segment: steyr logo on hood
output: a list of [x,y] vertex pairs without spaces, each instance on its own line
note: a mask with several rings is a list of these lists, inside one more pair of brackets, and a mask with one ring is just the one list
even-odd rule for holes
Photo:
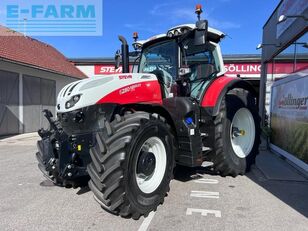
[[126,79],[132,79],[132,75],[119,75],[119,79],[121,80]]

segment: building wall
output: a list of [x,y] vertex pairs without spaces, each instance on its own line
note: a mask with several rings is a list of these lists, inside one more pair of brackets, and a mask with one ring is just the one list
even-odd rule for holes
[[[275,10],[266,23],[263,28],[263,44],[265,44],[262,49],[262,62],[267,62],[271,60],[277,54],[288,46],[291,40],[298,36],[306,30],[307,25],[307,21],[299,17],[295,19],[288,19],[282,23],[278,23],[278,19],[282,14],[289,15],[304,15],[308,16],[308,10],[307,3],[308,2],[304,1],[285,0],[280,2],[280,3]],[[293,2],[295,4],[300,2],[303,6],[303,11],[299,13],[290,13],[281,11],[281,8],[284,2]],[[278,32],[280,27],[285,24],[289,24],[289,22],[292,22],[281,34]],[[285,9],[288,10],[288,8]]]
[[[301,168],[308,175],[308,157],[307,153],[308,147],[307,143],[308,125],[308,115],[306,98],[308,99],[307,91],[308,87],[308,67],[307,63],[308,57],[307,45],[308,27],[306,19],[308,15],[308,2],[299,0],[281,0],[277,7],[268,20],[263,28],[262,71],[261,81],[260,85],[262,89],[260,96],[260,109],[264,108],[265,100],[265,90],[267,86],[272,85],[271,90],[273,94],[270,100],[271,108],[270,126],[271,130],[270,143],[271,149],[287,158]],[[287,72],[283,79],[275,81],[273,78],[269,78],[269,72],[275,74],[279,68],[276,61],[281,57],[285,56],[286,54],[290,56],[291,69]],[[279,23],[278,19],[283,15],[287,16],[286,20]],[[264,112],[260,111],[263,118],[262,122],[264,122]]]
[[[101,64],[95,64],[83,65],[75,64],[77,68],[90,78],[99,76],[118,73],[122,73],[122,67],[120,67],[117,69],[115,69],[115,65],[113,64],[108,63],[105,63]],[[136,65],[134,69],[132,64],[131,66],[130,64],[130,71],[133,72],[137,72],[137,67]]]
[[[48,109],[55,113],[55,109],[56,97],[62,88],[66,85],[79,79],[73,78],[25,66],[4,61],[0,61],[0,71],[7,71],[11,73],[7,78],[0,76],[1,88],[13,90],[12,95],[6,92],[5,97],[12,100],[0,100],[0,135],[8,135],[12,134],[37,131],[41,127],[47,128],[47,121],[43,117],[41,111],[44,109]],[[14,78],[14,81],[4,81],[9,78]],[[54,93],[49,89],[54,87]],[[48,98],[50,97],[55,97],[54,100]],[[17,123],[18,129],[15,128]]]
[[22,74],[32,76],[39,77],[56,81],[56,94],[58,94],[63,87],[71,82],[79,80],[79,79],[69,77],[41,70],[30,67],[24,66],[17,64],[11,63],[4,61],[0,61],[0,70],[4,70],[11,71]]

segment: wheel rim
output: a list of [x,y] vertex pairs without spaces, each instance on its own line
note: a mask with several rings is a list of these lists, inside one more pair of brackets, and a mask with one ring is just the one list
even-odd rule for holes
[[[137,162],[135,171],[136,181],[139,188],[142,192],[147,193],[151,193],[155,191],[159,186],[164,177],[166,166],[167,159],[166,156],[166,151],[165,146],[161,139],[157,137],[151,137],[143,143],[141,148],[138,153]],[[153,166],[153,156],[154,158],[154,169]],[[139,166],[144,164],[145,162],[145,166]],[[151,166],[147,166],[148,163]]]
[[239,158],[243,158],[247,157],[250,153],[253,147],[255,139],[255,124],[253,116],[251,112],[246,108],[240,108],[235,114],[232,121],[230,132],[230,136],[232,147],[234,152]]

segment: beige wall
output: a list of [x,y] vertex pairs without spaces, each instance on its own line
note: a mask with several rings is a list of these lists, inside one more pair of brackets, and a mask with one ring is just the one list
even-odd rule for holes
[[55,80],[56,82],[56,87],[57,95],[63,87],[69,83],[79,80],[79,79],[67,77],[68,76],[60,75],[56,74],[45,71],[32,68],[11,63],[4,61],[0,61],[0,69],[17,73],[20,73],[26,75],[48,79]]
[[[40,115],[42,108],[36,108],[36,114],[38,114],[37,118],[25,118],[23,113],[31,108],[25,108],[30,106],[23,106],[23,82],[22,75],[27,75],[40,78],[52,80],[56,81],[56,96],[64,86],[72,82],[79,80],[79,79],[69,77],[33,68],[0,60],[0,70],[2,70],[17,73],[19,74],[19,106],[12,106],[15,108],[8,108],[14,115],[19,121],[19,132],[22,133],[26,130],[29,131],[35,131],[40,128],[33,124],[37,124],[35,120],[40,120],[40,125],[46,127],[47,123]],[[55,107],[50,107],[46,108],[50,110],[54,113],[55,111]],[[24,129],[26,125],[28,129]]]

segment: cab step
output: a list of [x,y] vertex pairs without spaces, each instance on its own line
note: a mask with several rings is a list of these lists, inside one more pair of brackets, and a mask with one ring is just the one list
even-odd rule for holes
[[204,161],[201,166],[204,167],[211,167],[215,164],[212,162],[208,161]]
[[208,147],[202,147],[202,151],[205,152],[212,151],[212,148]]

